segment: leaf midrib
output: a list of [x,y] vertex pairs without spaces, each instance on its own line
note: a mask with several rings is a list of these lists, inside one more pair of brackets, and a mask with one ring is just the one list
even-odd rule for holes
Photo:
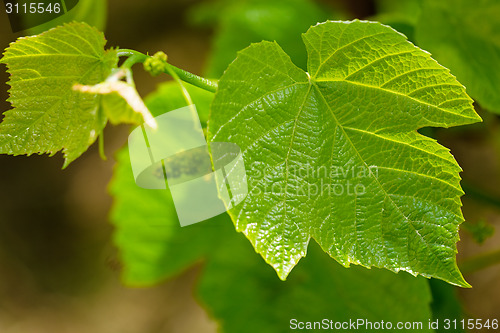
[[[474,122],[478,120],[477,118],[468,116],[458,113],[453,112],[447,109],[429,103],[402,93],[392,90],[387,89],[380,87],[358,82],[346,80],[319,79],[315,79],[314,82],[337,82],[350,84],[367,88],[371,89],[380,90],[388,93],[397,95],[414,101],[419,104],[432,108],[437,109],[440,111],[462,117],[464,118],[473,120]],[[442,126],[446,127],[453,126],[450,124]],[[462,87],[464,86],[455,85],[458,87]]]
[[30,59],[36,57],[49,57],[53,59],[57,57],[82,57],[96,59],[100,59],[98,58],[99,57],[82,54],[68,54],[56,53],[52,54],[48,53],[45,53],[41,54],[35,54],[23,55],[9,56],[5,56],[1,59],[3,63],[4,62],[8,62],[9,60],[23,58],[28,58]]
[[[387,192],[378,179],[371,171],[369,173],[376,182],[378,186],[383,192],[385,197],[390,201],[392,205],[399,213],[414,231],[425,245],[428,248],[429,252],[433,254],[439,259],[438,255],[434,253],[434,251],[413,224],[413,221],[403,213],[399,206],[398,206]],[[370,170],[367,164],[361,155],[356,147],[352,142],[342,126],[336,117],[333,111],[319,88],[314,81],[311,81],[318,93],[329,110],[331,114],[333,119],[337,125],[343,131],[346,138],[351,146],[354,150],[358,156],[360,160],[365,166],[369,170]],[[409,263],[409,256],[408,261]]]

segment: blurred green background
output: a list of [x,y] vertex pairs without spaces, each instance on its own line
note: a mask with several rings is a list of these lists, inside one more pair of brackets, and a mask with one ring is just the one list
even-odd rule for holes
[[[108,126],[105,131],[105,149],[109,160],[101,161],[96,145],[65,170],[61,171],[62,159],[59,154],[52,159],[46,156],[14,157],[0,155],[0,332],[24,332],[215,332],[218,326],[197,303],[192,291],[201,264],[173,279],[149,289],[127,289],[120,284],[120,258],[111,240],[112,228],[108,216],[112,201],[107,189],[115,162],[114,153],[126,143],[129,128]],[[267,18],[238,15],[220,17],[230,5],[233,12],[244,11],[235,1],[157,0],[136,1],[126,0],[108,0],[105,28],[108,45],[152,53],[162,49],[168,54],[170,63],[194,73],[218,77],[232,57],[226,48],[242,49],[247,45],[246,38],[261,40],[262,31],[246,29],[250,20],[258,19],[273,39],[281,40],[282,47],[290,53],[296,52],[297,62],[305,62],[305,51],[294,48],[296,40],[309,24],[328,19],[378,19],[393,26],[413,40],[414,35],[412,18],[418,15],[417,1],[377,1],[361,0],[315,1],[322,11],[295,17],[279,8]],[[500,235],[495,233],[481,244],[475,238],[487,229],[480,225],[488,225],[498,230],[500,223],[500,143],[500,122],[497,116],[476,106],[484,120],[482,124],[454,129],[436,129],[429,133],[450,149],[463,169],[464,188],[467,193],[463,199],[466,223],[461,230],[461,240],[458,245],[460,261],[500,248]],[[500,265],[464,275],[473,289],[456,289],[466,315],[475,318],[500,318]],[[138,68],[133,74],[139,91],[143,97],[155,90],[159,83],[169,79],[165,76],[153,78]],[[105,25],[102,16],[103,1],[86,0],[91,4],[74,19],[91,19],[94,25]],[[0,14],[0,48],[4,48],[24,33],[11,33],[7,16],[2,10]],[[9,110],[5,66],[0,68],[0,113]],[[287,34],[272,30],[272,22],[277,15],[293,27]],[[213,44],[212,36],[224,33],[224,29],[240,29],[245,38],[220,38]],[[444,309],[450,309],[454,305],[444,304]],[[51,24],[37,28],[43,30]]]

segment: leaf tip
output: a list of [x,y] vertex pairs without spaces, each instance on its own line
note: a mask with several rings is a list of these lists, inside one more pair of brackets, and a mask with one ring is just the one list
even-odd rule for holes
[[472,288],[472,284],[471,286],[464,278],[460,272],[460,277],[461,278],[448,282],[456,286],[469,289]]

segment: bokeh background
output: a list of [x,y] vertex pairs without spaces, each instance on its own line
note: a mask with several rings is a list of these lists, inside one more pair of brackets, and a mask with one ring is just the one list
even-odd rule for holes
[[[119,256],[111,240],[113,229],[108,216],[112,201],[107,189],[115,162],[114,153],[125,144],[129,128],[125,126],[108,126],[105,131],[105,150],[109,160],[101,161],[96,145],[63,172],[61,153],[52,158],[47,156],[13,157],[0,155],[0,333],[80,332],[216,332],[217,325],[196,302],[192,291],[200,266],[194,267],[175,278],[152,288],[142,289],[127,288],[121,285]],[[109,46],[118,46],[151,53],[162,50],[167,53],[172,64],[200,75],[208,60],[214,28],[209,25],[194,24],[192,9],[207,1],[189,0],[154,1],[109,0],[106,31]],[[436,130],[433,134],[441,143],[449,148],[464,170],[462,175],[466,192],[463,210],[468,226],[462,228],[459,249],[459,261],[466,264],[468,259],[500,248],[500,235],[497,231],[480,245],[474,238],[479,232],[468,232],[464,229],[479,229],[480,233],[500,226],[500,122],[497,116],[478,109],[485,123],[464,128]],[[465,275],[474,288],[456,290],[466,313],[475,318],[500,318],[500,264]],[[377,3],[367,0],[318,1],[342,18],[369,18],[376,14]],[[144,96],[153,91],[159,83],[170,79],[166,76],[153,78],[139,69],[134,74],[139,93]],[[11,32],[7,14],[0,10],[0,49],[24,34]],[[0,114],[9,109],[6,67],[0,65]]]

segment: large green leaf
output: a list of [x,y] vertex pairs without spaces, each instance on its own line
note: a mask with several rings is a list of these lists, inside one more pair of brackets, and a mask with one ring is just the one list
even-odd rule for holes
[[405,37],[389,27],[377,23],[355,21],[351,22],[328,22],[312,27],[303,37],[308,53],[308,73],[295,66],[278,44],[267,42],[255,44],[242,51],[220,79],[209,122],[209,141],[226,141],[238,144],[242,148],[249,184],[249,193],[244,202],[230,211],[237,230],[244,233],[264,259],[275,268],[280,278],[284,279],[300,259],[305,256],[310,238],[314,238],[326,252],[346,267],[351,263],[369,267],[373,266],[439,278],[458,285],[467,286],[456,265],[456,243],[458,239],[458,225],[462,222],[459,175],[460,168],[448,150],[434,140],[418,134],[416,130],[425,126],[446,127],[472,123],[480,121],[463,86],[428,54],[407,41]]
[[[188,227],[180,227],[170,195],[166,190],[144,190],[135,184],[126,148],[120,152],[111,187],[114,198],[112,217],[115,227],[114,239],[124,265],[122,275],[126,284],[136,286],[148,286],[178,274],[196,262],[203,260],[205,264],[197,289],[198,296],[211,314],[220,321],[221,331],[242,333],[259,332],[289,332],[290,319],[295,318],[302,321],[328,319],[336,321],[343,321],[355,318],[363,318],[372,321],[421,321],[425,323],[430,317],[430,293],[425,279],[414,278],[404,273],[396,274],[376,269],[370,271],[357,268],[346,269],[331,260],[316,247],[286,282],[279,281],[271,267],[264,263],[242,236],[236,233],[227,214]],[[155,116],[185,105],[180,89],[172,83],[166,83],[147,99],[147,106]],[[203,120],[213,94],[188,86],[189,92]]]
[[49,153],[53,155],[60,150],[64,150],[65,166],[80,156],[95,140],[106,124],[106,117],[99,112],[101,96],[94,94],[84,94],[72,89],[74,84],[94,85],[104,80],[117,65],[118,58],[115,50],[104,51],[106,41],[103,34],[83,23],[71,23],[48,31],[40,35],[19,39],[8,47],[1,62],[7,64],[11,78],[9,82],[11,87],[9,100],[15,109],[6,112],[4,120],[0,126],[0,153],[14,155],[40,153]]
[[500,113],[500,95],[498,89],[500,82],[500,2],[496,0],[480,0],[476,1],[464,0],[450,0],[436,1],[430,0],[425,2],[416,27],[416,39],[420,46],[430,51],[437,60],[449,68],[454,75],[467,87],[467,92],[485,108],[496,113]]

